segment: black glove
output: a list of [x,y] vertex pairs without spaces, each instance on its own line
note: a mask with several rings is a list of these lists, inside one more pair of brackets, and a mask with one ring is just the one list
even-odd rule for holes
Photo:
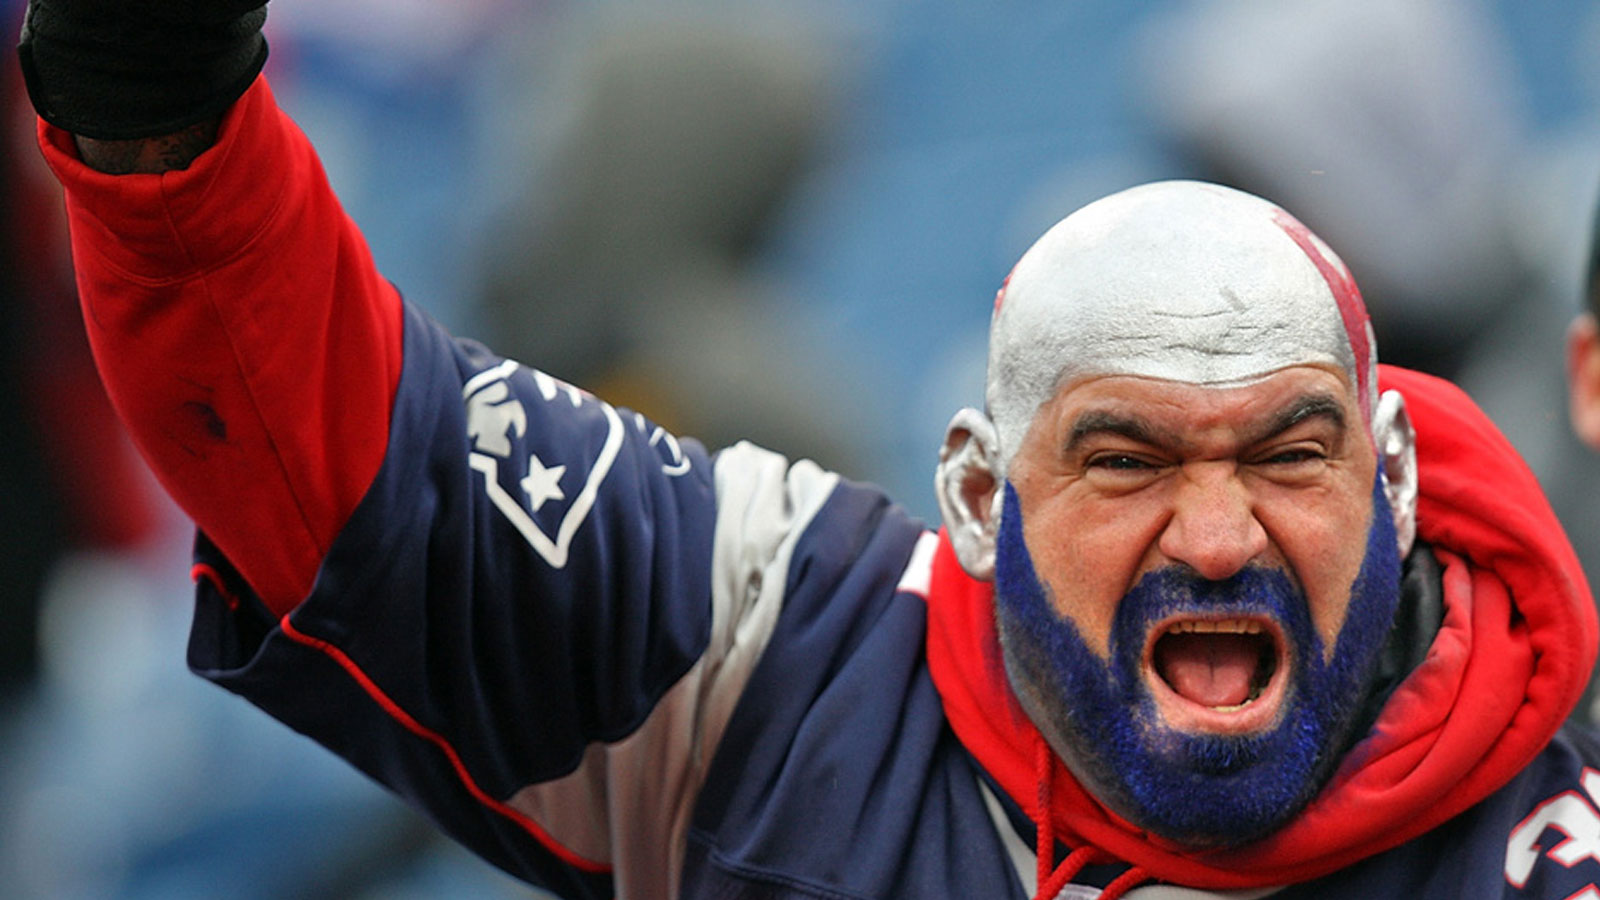
[[267,48],[261,29],[266,17],[265,0],[29,0],[18,51],[29,95],[42,119],[75,134],[99,140],[123,140],[166,135],[222,114],[248,88],[266,60]]

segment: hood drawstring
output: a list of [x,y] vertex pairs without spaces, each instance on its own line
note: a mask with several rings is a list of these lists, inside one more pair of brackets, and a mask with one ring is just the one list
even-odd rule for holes
[[[1037,889],[1034,900],[1054,900],[1071,880],[1093,861],[1116,862],[1115,858],[1089,845],[1080,846],[1069,853],[1059,866],[1052,867],[1055,850],[1055,841],[1052,808],[1052,770],[1055,760],[1054,752],[1040,735],[1036,740],[1035,764],[1037,789],[1036,798],[1037,805],[1033,813],[1036,835]],[[1134,865],[1115,878],[1100,894],[1100,900],[1116,900],[1138,885],[1151,879],[1142,867]]]
[[1137,886],[1151,880],[1147,872],[1137,865],[1133,865],[1112,881],[1104,890],[1100,896],[1100,900],[1116,900]]
[[1059,866],[1052,867],[1055,851],[1055,842],[1052,809],[1052,768],[1055,755],[1041,735],[1036,740],[1035,763],[1037,791],[1034,818],[1036,837],[1037,890],[1034,900],[1054,900],[1068,882],[1086,866],[1095,854],[1095,849],[1087,845],[1072,850]]

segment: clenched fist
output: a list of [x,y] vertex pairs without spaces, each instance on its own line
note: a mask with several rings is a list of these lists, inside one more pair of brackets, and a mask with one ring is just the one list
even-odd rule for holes
[[267,12],[263,0],[29,0],[18,51],[31,100],[43,119],[79,136],[104,140],[128,140],[169,134],[218,116],[249,87],[265,61],[267,49],[261,30]]

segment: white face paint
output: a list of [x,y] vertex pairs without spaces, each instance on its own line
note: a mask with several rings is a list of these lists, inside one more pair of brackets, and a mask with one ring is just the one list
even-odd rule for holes
[[1345,267],[1329,248],[1285,212],[1264,200],[1229,188],[1197,182],[1171,180],[1125,190],[1084,207],[1054,226],[1018,262],[1000,296],[991,330],[987,400],[998,434],[1001,466],[1015,453],[1037,409],[1063,385],[1088,376],[1132,375],[1219,386],[1244,384],[1291,365],[1325,364],[1345,372],[1369,421],[1376,396],[1371,334],[1364,307]]
[[1084,207],[1053,227],[1018,262],[996,302],[991,328],[986,412],[960,410],[948,427],[935,480],[943,520],[957,556],[968,573],[985,581],[993,576],[996,532],[1007,473],[1040,407],[1073,383],[1096,376],[1126,375],[1215,387],[1241,387],[1293,366],[1322,365],[1343,373],[1378,453],[1402,557],[1409,552],[1415,527],[1416,481],[1414,439],[1401,396],[1392,392],[1378,403],[1374,337],[1362,299],[1346,267],[1325,244],[1286,212],[1260,198],[1218,185],[1172,180],[1131,188]]

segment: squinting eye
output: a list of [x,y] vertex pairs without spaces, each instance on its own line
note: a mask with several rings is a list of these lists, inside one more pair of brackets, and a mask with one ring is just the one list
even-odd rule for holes
[[1283,465],[1292,465],[1325,459],[1320,451],[1309,448],[1298,448],[1279,452],[1263,458],[1260,462],[1264,464]]
[[1089,463],[1090,467],[1120,471],[1134,471],[1152,468],[1151,464],[1139,458],[1122,454],[1109,454],[1094,458]]

